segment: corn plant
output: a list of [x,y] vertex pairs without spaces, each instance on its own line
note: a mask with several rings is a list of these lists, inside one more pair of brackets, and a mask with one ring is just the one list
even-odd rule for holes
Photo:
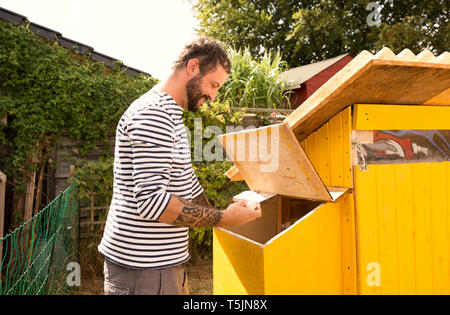
[[231,107],[258,108],[291,108],[288,96],[289,92],[285,91],[285,83],[280,78],[281,72],[286,69],[286,64],[281,58],[281,54],[278,52],[274,54],[266,51],[263,56],[256,60],[251,56],[249,49],[237,50],[230,48],[228,54],[232,63],[232,67],[230,75],[228,79],[222,88],[218,96],[219,101],[229,101]]

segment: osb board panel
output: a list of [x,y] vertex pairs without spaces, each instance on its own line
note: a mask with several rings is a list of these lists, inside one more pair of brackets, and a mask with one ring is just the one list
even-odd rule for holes
[[367,104],[354,104],[353,125],[353,130],[405,130],[409,129],[418,130],[450,130],[450,106],[439,106],[407,105]]
[[[351,154],[352,114],[352,108],[349,106],[337,114],[306,138],[300,144],[316,170],[325,185],[328,186],[353,187],[353,182]],[[239,174],[240,180],[243,180],[237,168],[234,166],[229,169],[225,175],[229,177],[233,182]]]
[[356,230],[355,217],[354,194],[349,192],[340,202],[341,208],[341,229],[342,251],[342,263],[343,285],[343,294],[357,294],[357,266],[356,243]]
[[360,294],[450,294],[450,272],[449,253],[450,219],[448,215],[450,208],[450,162],[436,162],[434,163],[422,163],[371,165],[364,172],[355,167],[355,190],[358,263],[358,286]]
[[351,244],[342,244],[341,233],[341,203],[325,203],[309,213],[269,242],[264,248],[264,278],[265,294],[343,294],[343,256],[342,246],[351,246]]
[[348,107],[340,112],[301,142],[301,145],[314,166],[323,182],[327,186],[353,187],[352,171],[351,164],[351,135],[352,131],[351,120],[351,107]]
[[320,206],[323,202],[319,201],[315,201],[300,199],[282,197],[281,204],[281,220],[282,224],[281,227],[281,231],[285,230],[294,224],[300,219],[305,216],[310,212]]
[[289,127],[285,124],[273,125],[268,127],[227,134],[218,137],[221,143],[251,190],[257,192],[265,192],[306,199],[331,201],[332,199],[327,189],[323,183]]
[[225,228],[225,229],[249,239],[259,243],[262,245],[264,244],[281,231],[281,196],[277,196],[261,203],[262,217],[243,225]]
[[258,295],[264,294],[264,270],[263,247],[255,243],[226,231],[219,228],[213,228],[213,293],[217,295],[243,295],[247,294]]
[[296,203],[300,202],[300,207],[306,207],[305,212],[301,212],[301,218],[263,246],[221,228],[214,228],[214,294],[276,294],[356,294],[356,261],[353,204],[353,195],[349,194],[338,203],[325,203],[312,208],[312,203],[305,204],[305,201],[291,200]]
[[344,108],[350,105],[359,103],[374,104],[421,104],[433,97],[442,93],[450,87],[450,64],[398,61],[370,59],[374,57],[370,54],[368,55],[360,54],[320,88],[285,120],[293,130],[298,140],[301,141]]

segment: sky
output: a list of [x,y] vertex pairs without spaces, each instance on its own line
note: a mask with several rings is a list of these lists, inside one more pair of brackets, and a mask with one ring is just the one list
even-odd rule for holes
[[65,37],[93,47],[95,51],[122,61],[126,65],[146,72],[159,79],[163,79],[169,74],[171,64],[177,56],[185,44],[195,38],[196,34],[194,28],[199,24],[193,16],[191,5],[187,0],[0,0],[0,7],[4,8],[27,17],[29,21],[44,26],[60,33]]

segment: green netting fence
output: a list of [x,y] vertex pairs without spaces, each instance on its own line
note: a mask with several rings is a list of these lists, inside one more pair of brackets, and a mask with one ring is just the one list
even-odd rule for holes
[[48,205],[19,227],[0,239],[1,264],[0,295],[15,295],[66,294],[70,289],[70,282],[66,281],[69,274],[72,270],[67,267],[71,262],[78,262],[79,218],[79,203],[77,186],[74,181],[66,190],[62,192]]

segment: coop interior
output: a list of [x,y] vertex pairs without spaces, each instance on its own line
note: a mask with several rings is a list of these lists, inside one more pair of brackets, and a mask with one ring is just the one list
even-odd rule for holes
[[224,228],[226,230],[245,238],[263,245],[276,236],[293,225],[314,210],[323,204],[325,202],[319,201],[314,201],[277,195],[260,203],[262,212],[262,217],[246,224],[241,226],[236,226]]

